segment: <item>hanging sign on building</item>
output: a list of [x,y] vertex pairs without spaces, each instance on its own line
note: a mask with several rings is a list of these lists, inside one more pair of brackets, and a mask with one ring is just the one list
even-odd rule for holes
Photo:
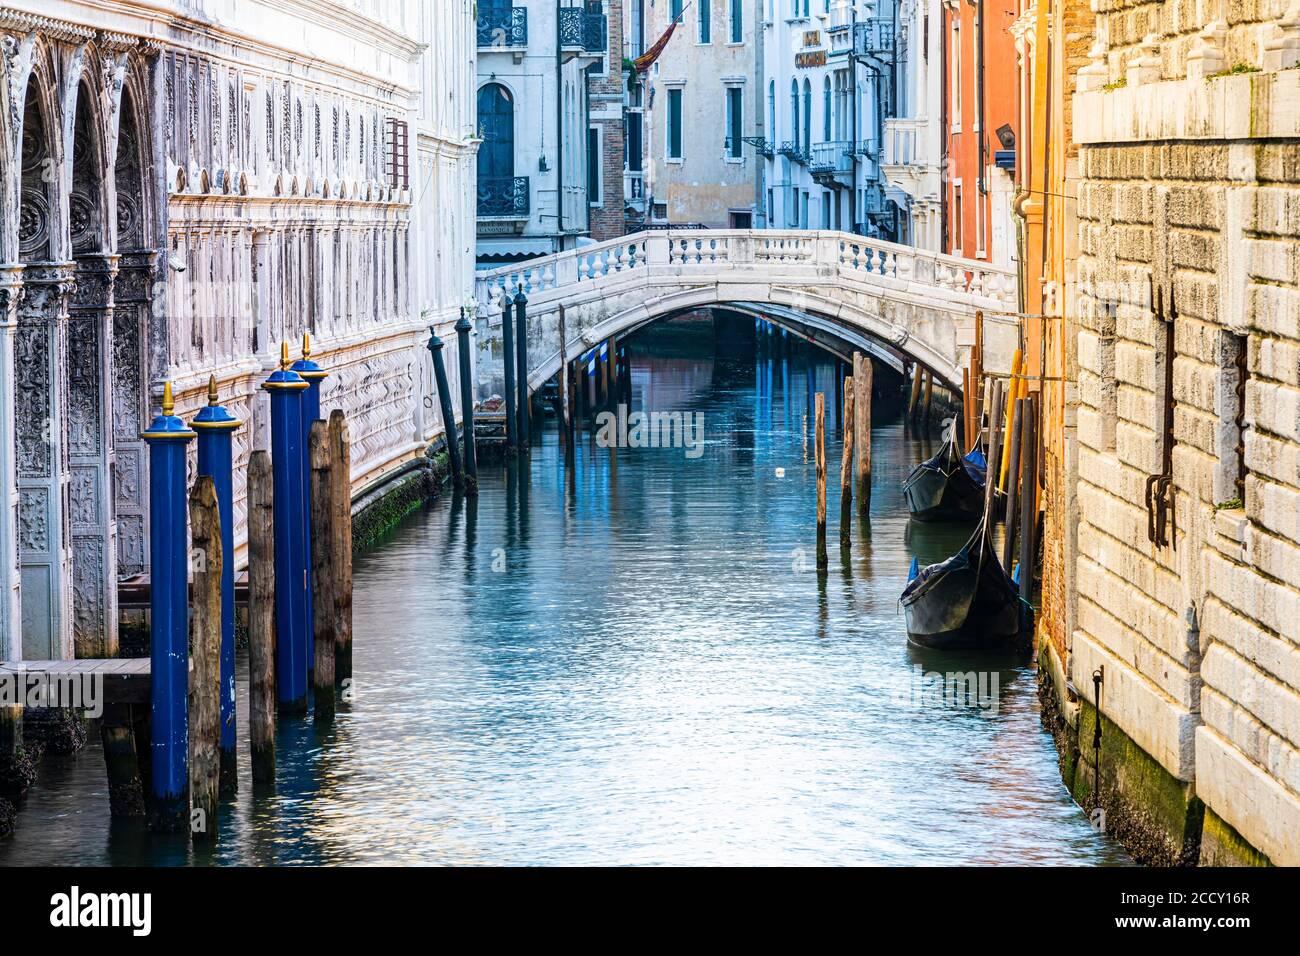
[[800,68],[812,68],[826,65],[827,59],[825,49],[813,49],[822,45],[821,30],[810,30],[804,32],[802,36],[803,50],[795,53],[795,67]]

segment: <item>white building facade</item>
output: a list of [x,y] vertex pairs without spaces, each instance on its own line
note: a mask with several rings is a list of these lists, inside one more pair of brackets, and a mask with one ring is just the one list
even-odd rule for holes
[[882,174],[889,119],[903,110],[906,91],[903,80],[908,38],[893,0],[763,0],[764,140],[755,146],[765,161],[765,203],[767,223],[776,228],[832,229],[906,242],[906,224],[900,221],[902,196]]
[[627,199],[631,213],[651,225],[696,225],[708,227],[747,228],[762,224],[762,161],[748,144],[762,138],[761,57],[761,0],[696,0],[688,6],[683,0],[625,0],[629,59],[635,59],[661,37],[675,18],[682,17],[669,42],[649,70],[636,77],[628,92],[629,157],[639,147],[639,164],[629,160]]
[[886,198],[898,211],[897,240],[926,250],[943,251],[944,128],[943,21],[943,0],[896,0],[899,75],[896,113],[881,122],[880,170]]
[[0,403],[0,651],[5,659],[111,656],[116,650],[118,582],[148,569],[148,460],[139,434],[156,410],[164,381],[174,383],[178,413],[188,418],[205,402],[208,378],[215,375],[223,403],[247,424],[235,432],[235,533],[241,564],[246,511],[244,473],[250,450],[269,446],[269,415],[261,383],[278,363],[283,342],[296,360],[305,332],[312,336],[313,356],[326,370],[321,407],[344,409],[350,422],[354,488],[380,483],[423,452],[443,426],[433,411],[427,341],[431,324],[447,335],[471,293],[473,265],[472,195],[475,155],[471,0],[392,3],[379,0],[157,0],[151,3],[15,0],[0,6],[0,203],[0,390],[18,400]]
[[480,144],[476,199],[478,261],[481,267],[490,267],[570,249],[590,233],[589,133],[591,126],[589,71],[603,75],[622,66],[609,58],[608,19],[601,4],[561,0],[480,0],[477,7],[476,42],[478,59],[476,93]]

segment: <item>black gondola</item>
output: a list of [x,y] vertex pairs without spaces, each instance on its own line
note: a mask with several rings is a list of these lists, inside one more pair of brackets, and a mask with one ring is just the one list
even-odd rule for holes
[[983,454],[977,449],[962,457],[951,434],[938,454],[914,467],[904,483],[903,490],[911,516],[922,521],[972,520],[979,517],[983,511],[986,463]]
[[956,554],[942,562],[917,570],[914,560],[907,585],[901,596],[909,641],[917,646],[936,649],[1009,649],[1020,645],[1019,591],[1000,563],[985,519],[981,520],[971,537]]

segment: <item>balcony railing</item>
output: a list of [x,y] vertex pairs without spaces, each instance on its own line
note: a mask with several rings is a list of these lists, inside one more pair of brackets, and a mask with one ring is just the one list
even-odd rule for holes
[[895,48],[895,27],[891,18],[873,17],[855,24],[854,49],[858,56],[869,56],[882,59],[892,59]]
[[788,157],[794,162],[806,165],[809,160],[808,154],[804,151],[799,143],[792,141],[786,141],[781,143],[777,151],[781,155]]
[[481,219],[527,219],[530,215],[530,177],[516,177],[484,178],[480,177],[477,181],[477,216]]
[[922,153],[923,141],[919,135],[925,124],[925,120],[896,118],[885,120],[884,145],[882,160],[882,165],[902,166],[926,163],[927,159]]
[[743,142],[754,147],[758,154],[767,158],[772,158],[775,154],[774,144],[762,137],[751,137],[742,137]]
[[498,4],[486,4],[479,7],[476,25],[477,37],[477,46],[480,50],[501,49],[517,49],[526,47],[528,39],[527,8]]
[[624,171],[624,197],[626,201],[644,201],[644,174],[640,171]]
[[567,50],[580,50],[589,53],[604,53],[607,48],[607,38],[608,34],[607,17],[602,13],[590,11],[580,7],[561,7],[559,11],[560,48]]
[[865,139],[857,142],[854,146],[854,152],[856,156],[872,159],[878,158],[878,145],[874,139]]
[[813,173],[845,173],[850,172],[852,167],[853,145],[851,141],[828,141],[813,144],[809,167]]

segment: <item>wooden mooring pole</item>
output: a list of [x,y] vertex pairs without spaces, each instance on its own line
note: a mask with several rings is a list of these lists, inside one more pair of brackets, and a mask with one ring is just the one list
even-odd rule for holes
[[329,435],[331,463],[330,498],[333,558],[337,575],[333,602],[335,618],[333,628],[335,644],[333,666],[335,683],[344,688],[344,700],[348,700],[353,670],[353,622],[352,607],[353,581],[350,440],[349,426],[342,409],[333,409],[329,422]]
[[996,410],[1000,404],[1002,385],[1001,381],[995,381],[993,385],[989,429],[988,453],[986,457],[984,521],[991,528],[991,523],[996,521],[993,506],[996,496],[996,483],[993,476],[997,473],[1001,452],[1001,419]]
[[817,499],[816,519],[817,523],[817,568],[819,573],[824,573],[828,566],[828,558],[826,548],[826,521],[827,517],[826,484],[827,479],[825,445],[825,393],[817,392],[815,398],[815,456]]
[[[144,794],[133,722],[132,704],[117,702],[105,702],[101,724],[101,736],[108,781],[110,813],[113,818],[144,817],[145,811]],[[4,715],[0,713],[0,721],[4,721]]]
[[842,455],[840,473],[840,512],[839,533],[842,543],[850,539],[854,477],[855,413],[855,381],[851,376],[843,380],[843,404],[842,408],[843,434]]
[[911,392],[909,401],[907,414],[909,419],[914,419],[918,406],[918,400],[921,394],[922,378],[924,371],[923,367],[918,364],[913,364],[913,375],[911,385]]
[[[1017,402],[1024,397],[1021,387],[1020,375],[1022,368],[1023,355],[1021,349],[1016,349],[1013,354],[1011,370],[1006,400],[1006,415],[1009,422],[1012,418],[1013,410]],[[1012,483],[1016,480],[1016,474],[1014,470],[1008,473],[1008,464],[1012,457],[1011,434],[1010,429],[1004,439],[1003,461],[999,476],[999,486],[1005,486],[1010,473]],[[1018,451],[1014,457],[1018,460]]]
[[331,723],[335,714],[335,635],[338,564],[334,551],[335,545],[332,471],[334,467],[328,424],[318,419],[311,426],[308,442],[311,467],[312,538],[311,563],[314,603],[314,716],[317,723]]
[[506,450],[508,454],[512,454],[516,446],[516,437],[517,427],[515,411],[515,354],[513,302],[508,292],[503,291],[501,304],[502,322],[502,337]]
[[193,565],[191,625],[192,665],[189,693],[190,832],[194,842],[215,842],[217,837],[220,764],[220,666],[222,619],[221,579],[224,560],[218,501],[213,478],[201,475],[196,481],[189,502]]
[[275,748],[276,704],[275,697],[275,609],[273,509],[273,480],[270,456],[266,450],[256,450],[251,453],[248,467],[249,603],[248,615],[249,637],[249,716],[252,774],[255,785],[274,782],[276,761]]
[[565,307],[562,302],[558,308],[558,330],[560,363],[557,393],[560,412],[558,426],[561,442],[565,452],[566,465],[572,461],[573,454],[571,421],[573,412],[571,402],[571,369],[567,359],[566,322]]
[[1023,400],[1023,411],[1021,427],[1021,451],[1019,464],[1021,470],[1019,560],[1019,591],[1022,601],[1020,610],[1022,626],[1022,640],[1028,640],[1031,636],[1029,630],[1030,624],[1029,603],[1032,599],[1033,587],[1036,525],[1037,425],[1036,396],[1031,394]]
[[854,352],[853,380],[854,420],[853,437],[856,454],[856,474],[858,513],[865,516],[869,513],[871,490],[871,469],[872,465],[871,422],[874,370],[871,360],[860,352]]
[[[1007,462],[1003,462],[1000,472],[1008,476],[1005,489],[1006,497],[1004,517],[1004,539],[1002,555],[1003,566],[1010,574],[1014,553],[1014,544],[1016,533],[1020,451],[1023,408],[1022,400],[1016,400],[1013,405],[1011,421],[1009,425],[1010,441],[1003,447],[1009,447],[1009,468]],[[1016,386],[1013,380],[1009,386],[1014,395]],[[994,473],[990,468],[989,475]]]

